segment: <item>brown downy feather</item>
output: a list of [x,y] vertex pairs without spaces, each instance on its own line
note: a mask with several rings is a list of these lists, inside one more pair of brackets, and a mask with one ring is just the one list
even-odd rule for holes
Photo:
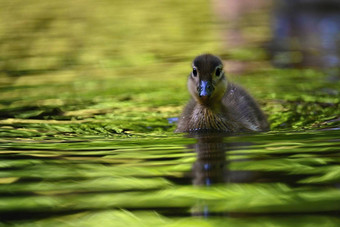
[[265,116],[253,98],[242,88],[236,85],[229,83],[225,77],[221,60],[217,57],[206,53],[195,58],[193,62],[193,72],[189,75],[188,82],[188,88],[192,98],[185,108],[179,120],[176,132],[191,132],[210,131],[227,132],[229,133],[251,131],[265,131],[269,130],[269,125]]

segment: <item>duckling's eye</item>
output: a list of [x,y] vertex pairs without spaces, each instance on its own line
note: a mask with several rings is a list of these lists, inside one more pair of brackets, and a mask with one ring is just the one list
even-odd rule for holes
[[197,69],[195,68],[193,68],[192,74],[195,78],[197,75]]
[[215,72],[215,75],[219,77],[221,75],[222,69],[221,68],[217,68]]

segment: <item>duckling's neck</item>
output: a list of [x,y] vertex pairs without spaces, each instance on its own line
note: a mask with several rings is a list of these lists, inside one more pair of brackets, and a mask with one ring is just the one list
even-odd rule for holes
[[223,103],[222,105],[222,100],[212,100],[208,103],[202,103],[198,101],[197,103],[197,107],[195,108],[200,109],[202,109],[207,112],[218,113],[220,113],[222,111]]
[[214,106],[214,108],[211,108],[211,106],[208,106],[197,103],[192,114],[192,117],[189,124],[190,124],[190,128],[194,130],[210,130],[229,131],[225,129],[231,128],[230,127],[225,118],[225,110],[222,109],[222,104]]

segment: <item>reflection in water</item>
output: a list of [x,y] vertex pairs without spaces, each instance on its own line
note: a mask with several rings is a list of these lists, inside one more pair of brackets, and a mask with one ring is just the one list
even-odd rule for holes
[[[193,177],[193,185],[209,186],[213,184],[222,183],[227,181],[228,175],[228,171],[225,151],[226,145],[223,141],[223,135],[206,135],[197,137],[197,142],[194,147],[197,157],[196,162],[193,163],[192,171]],[[192,216],[202,216],[206,217],[211,215],[209,210],[209,206],[203,202],[198,201],[196,205],[192,208]]]
[[[194,136],[197,140],[194,149],[196,156],[196,160],[192,165],[192,184],[198,188],[214,197],[214,204],[203,196],[199,198],[191,208],[191,215],[207,217],[215,216],[242,217],[261,215],[284,214],[315,213],[333,214],[339,210],[337,205],[333,207],[327,205],[328,199],[323,207],[318,207],[318,203],[323,200],[319,193],[330,190],[334,194],[339,194],[338,162],[333,158],[338,156],[338,149],[334,147],[326,148],[316,143],[310,146],[303,143],[289,142],[289,136],[281,140],[273,141],[271,148],[262,147],[258,141],[254,144],[256,136],[265,137],[269,135],[256,135],[249,140],[245,137],[229,137],[225,135],[202,135]],[[301,142],[307,139],[313,140],[320,137],[307,134],[294,134],[295,139],[301,137]],[[251,207],[255,204],[266,207],[265,203],[271,204],[265,210],[260,209],[255,212],[251,211]],[[244,207],[236,209],[227,209],[234,206],[234,203],[240,204],[244,203]],[[298,207],[291,206],[284,208],[286,204],[299,204]],[[335,169],[332,174],[322,172]],[[272,136],[268,136],[266,141],[271,141]],[[220,195],[220,191],[227,191],[224,195]],[[241,197],[238,190],[245,192]],[[252,202],[248,201],[244,196],[251,198]],[[275,203],[282,208],[277,209]],[[323,147],[322,153],[319,146]],[[308,196],[314,196],[313,200]],[[270,197],[276,201],[271,201]]]
[[[231,183],[244,183],[257,181],[256,179],[257,173],[250,171],[231,171],[229,168],[229,164],[232,160],[228,160],[228,151],[233,150],[233,144],[225,141],[227,135],[219,134],[200,135],[196,137],[197,141],[194,147],[197,158],[192,167],[192,176],[194,185],[205,186],[209,187],[214,184]],[[210,214],[208,205],[200,202],[191,210],[193,210],[192,214],[195,216],[204,216],[206,217],[212,215],[226,215],[226,213],[218,214]],[[247,149],[245,148],[251,144],[239,142],[236,144],[243,147],[241,149]],[[242,161],[248,160],[250,159],[242,159]]]
[[197,159],[192,168],[193,172],[193,185],[204,185],[209,186],[213,184],[225,182],[225,176],[227,176],[226,160],[225,151],[225,145],[223,142],[223,136],[214,136],[210,137],[209,136],[205,137],[200,137],[195,145],[195,151],[197,155]]
[[340,66],[339,52],[340,48],[340,2],[328,0],[324,1],[303,1],[301,0],[295,1],[282,0],[277,2],[274,14],[273,27],[273,31],[274,35],[271,48],[273,64],[282,67],[296,67],[311,66],[323,68],[336,67]]
[[[228,166],[231,162],[231,160],[228,160],[228,151],[234,150],[233,146],[236,144],[226,142],[227,137],[224,135],[206,135],[197,137],[197,142],[194,147],[197,156],[197,160],[193,165],[192,172],[193,170],[193,184],[203,186],[209,186],[213,184],[224,183],[240,183],[251,182],[255,180],[255,173],[248,171],[231,171]],[[246,149],[246,147],[252,145],[245,142],[244,143],[238,141],[237,146],[242,146],[242,149]],[[250,159],[241,158],[239,161],[245,161]]]

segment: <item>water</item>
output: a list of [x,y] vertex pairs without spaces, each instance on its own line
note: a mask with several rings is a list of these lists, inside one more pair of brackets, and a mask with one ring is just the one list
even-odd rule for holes
[[[225,22],[214,5],[204,1],[187,2],[161,1],[113,3],[109,1],[94,2],[48,3],[36,1],[18,4],[15,0],[1,3],[0,46],[1,50],[0,143],[0,225],[29,226],[302,226],[339,226],[340,195],[339,184],[340,180],[339,77],[337,65],[326,65],[325,50],[321,48],[319,61],[300,62],[295,49],[291,59],[276,56],[286,56],[287,50],[274,47],[278,34],[270,31],[271,6],[260,1],[249,9],[230,15],[234,23]],[[186,136],[173,133],[175,122],[188,98],[185,81],[190,68],[190,62],[194,56],[207,51],[223,56],[229,78],[245,87],[259,102],[271,121],[271,131],[266,133],[231,135],[198,135]],[[275,68],[270,65],[271,61],[280,66],[314,66],[314,68]],[[240,10],[239,4],[236,0],[230,6]]]
[[320,131],[272,133],[226,137],[210,136],[195,138],[184,138],[180,136],[137,139],[88,139],[64,141],[16,141],[2,146],[1,177],[1,219],[25,226],[30,224],[57,225],[68,224],[78,226],[102,223],[117,226],[127,223],[137,226],[142,224],[151,225],[197,225],[197,217],[208,217],[200,223],[240,224],[252,226],[269,224],[288,225],[294,220],[306,225],[313,223],[329,223],[335,226],[340,223],[336,216],[340,207],[339,172],[338,159],[340,148],[337,130]]

